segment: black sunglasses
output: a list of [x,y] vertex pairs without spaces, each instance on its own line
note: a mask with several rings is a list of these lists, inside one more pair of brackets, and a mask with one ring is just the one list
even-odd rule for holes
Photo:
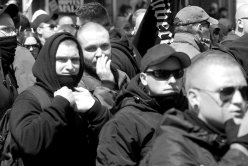
[[236,90],[240,90],[238,91],[242,94],[241,95],[246,102],[248,99],[247,95],[248,93],[248,86],[243,86],[239,87],[228,87],[222,88],[216,91],[212,91],[198,88],[194,88],[201,91],[204,91],[214,93],[219,93],[220,95],[220,100],[223,102],[227,102],[231,100]]
[[167,70],[155,70],[153,71],[147,71],[144,73],[150,74],[156,78],[159,79],[163,79],[167,80],[168,79],[172,76],[174,76],[175,80],[176,79],[182,78],[184,74],[184,70],[173,70],[175,71]]
[[230,101],[232,98],[236,90],[240,90],[238,91],[240,92],[242,97],[243,97],[243,99],[247,101],[248,87],[248,86],[243,86],[241,87],[226,87],[219,90],[220,95],[220,99],[225,102],[226,101]]

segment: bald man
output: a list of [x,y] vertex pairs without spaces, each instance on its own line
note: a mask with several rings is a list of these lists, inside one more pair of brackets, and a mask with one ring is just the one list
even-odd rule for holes
[[248,4],[243,4],[238,8],[236,12],[235,19],[236,26],[235,30],[230,32],[227,36],[223,38],[223,41],[221,41],[221,44],[228,46],[231,44],[231,41],[235,40],[244,35],[248,33]]
[[69,16],[63,16],[59,19],[58,24],[60,26],[66,24],[74,24],[73,19]]
[[248,4],[245,4],[243,5],[238,8],[235,16],[236,24],[235,34],[241,37],[242,35],[243,37],[243,35],[248,33]]
[[111,109],[115,101],[112,97],[116,96],[118,92],[129,80],[128,76],[123,72],[111,66],[111,48],[109,32],[101,25],[97,23],[92,22],[88,22],[80,27],[77,34],[77,38],[82,48],[84,57],[85,68],[83,76],[79,86],[86,88],[99,99],[101,103]]
[[190,108],[183,113],[179,111],[175,110],[165,114],[162,123],[160,135],[154,142],[152,149],[142,165],[151,166],[187,166],[191,165],[206,166],[247,166],[248,160],[248,114],[246,114],[247,106],[247,83],[242,69],[235,59],[225,53],[218,51],[208,51],[193,57],[191,66],[186,71],[186,86],[187,97],[189,101]]

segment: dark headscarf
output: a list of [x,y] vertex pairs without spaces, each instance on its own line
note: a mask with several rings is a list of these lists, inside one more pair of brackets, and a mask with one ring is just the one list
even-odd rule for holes
[[61,86],[59,82],[58,77],[56,73],[56,53],[59,45],[62,41],[67,40],[71,40],[75,42],[77,44],[79,52],[80,60],[80,69],[76,79],[77,83],[79,82],[82,76],[83,72],[83,55],[82,50],[79,43],[78,42],[71,34],[66,32],[61,32],[63,33],[59,33],[55,34],[48,39],[45,43],[45,44],[42,48],[35,62],[32,70],[33,74],[36,78],[37,82],[37,84],[41,86],[47,90],[52,94],[55,91],[61,88]]

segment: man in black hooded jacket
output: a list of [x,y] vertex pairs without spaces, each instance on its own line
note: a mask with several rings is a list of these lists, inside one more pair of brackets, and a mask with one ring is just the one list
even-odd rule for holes
[[14,23],[13,18],[17,16],[18,12],[18,8],[15,4],[11,4],[7,6],[5,5],[1,5],[0,8],[0,100],[0,119],[2,119],[2,117],[6,111],[7,109],[11,108],[12,105],[17,95],[17,84],[13,68],[13,63],[15,54],[15,50],[17,46],[17,39],[15,31],[15,27]]
[[25,166],[33,165],[52,166],[57,165],[61,166],[76,165],[95,165],[95,153],[97,142],[97,136],[102,126],[109,118],[109,113],[107,109],[101,105],[97,99],[93,98],[88,90],[81,88],[75,88],[82,76],[84,67],[82,50],[77,40],[70,33],[58,33],[49,38],[41,50],[37,59],[33,67],[33,73],[37,81],[36,86],[45,91],[52,102],[42,109],[38,99],[31,93],[27,90],[23,91],[17,98],[13,106],[10,118],[10,128],[13,139],[12,149],[12,154],[22,158]]
[[187,99],[181,94],[183,70],[190,65],[190,58],[185,53],[177,52],[171,47],[165,44],[157,45],[149,49],[141,61],[141,70],[142,72],[132,79],[126,89],[124,89],[117,99],[117,105],[116,110],[118,111],[112,119],[103,126],[99,138],[99,143],[97,151],[97,165],[112,165],[110,166],[138,165],[140,161],[148,151],[158,124],[164,112],[169,109],[174,107],[183,110],[187,108]]

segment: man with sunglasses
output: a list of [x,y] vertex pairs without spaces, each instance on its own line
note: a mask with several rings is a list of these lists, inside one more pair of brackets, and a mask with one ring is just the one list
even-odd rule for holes
[[210,39],[210,32],[209,28],[213,23],[213,25],[218,24],[217,20],[211,17],[201,8],[197,6],[187,6],[179,11],[176,15],[173,23],[175,27],[174,34],[175,32],[173,44],[172,42],[171,46],[177,51],[184,52],[190,56],[190,58],[194,58],[193,57],[201,52],[205,51],[209,48],[211,44]]
[[141,165],[172,166],[186,165],[237,166],[246,166],[248,162],[248,126],[247,101],[248,89],[243,70],[236,60],[229,55],[220,51],[212,50],[198,55],[192,59],[192,63],[186,72],[186,77],[185,86],[190,107],[183,113],[174,109],[169,113],[164,115],[159,135],[154,142],[153,147]]
[[8,108],[11,108],[14,101],[17,95],[17,84],[16,79],[14,74],[13,65],[14,58],[17,45],[17,38],[16,36],[14,18],[17,16],[18,12],[18,7],[14,4],[11,4],[7,5],[0,5],[0,120]]
[[42,45],[44,45],[45,41],[56,32],[56,26],[57,28],[55,21],[51,18],[54,18],[50,16],[43,10],[37,10],[33,15],[31,22],[31,26],[37,34],[40,40]]
[[99,137],[99,142],[97,156],[97,165],[116,165],[120,166],[129,165],[138,165],[150,148],[155,133],[158,125],[164,113],[169,109],[174,107],[183,111],[187,108],[187,99],[181,94],[184,69],[190,65],[190,59],[188,55],[181,52],[177,52],[171,47],[165,44],[161,44],[150,48],[141,60],[141,73],[135,76],[117,98],[115,110],[118,111],[112,119],[104,125]]

